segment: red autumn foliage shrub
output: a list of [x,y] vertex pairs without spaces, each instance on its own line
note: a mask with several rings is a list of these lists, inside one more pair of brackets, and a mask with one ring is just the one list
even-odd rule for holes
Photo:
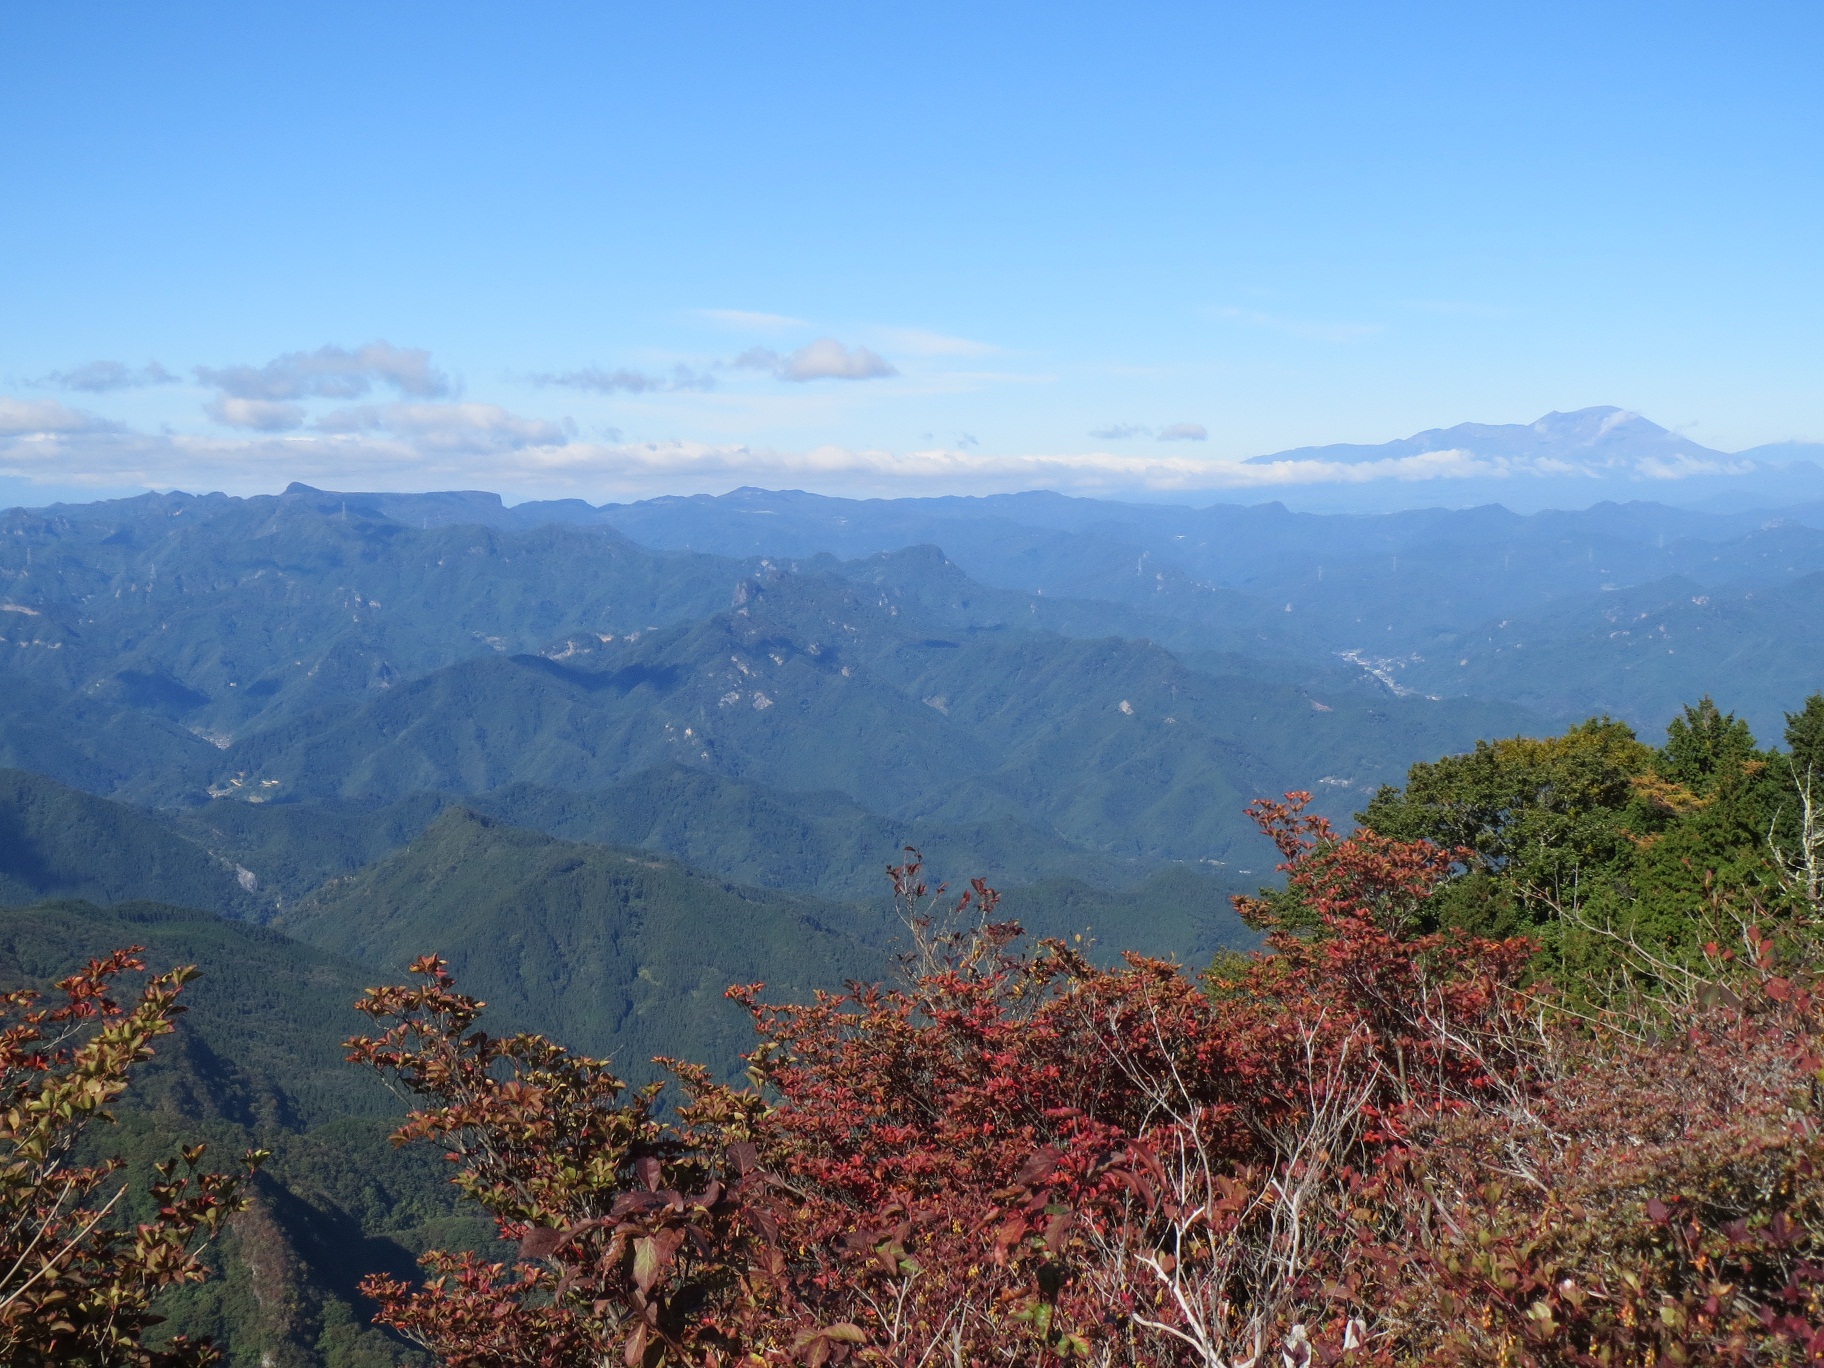
[[1237,910],[1253,924],[1267,928],[1309,930],[1322,928],[1329,919],[1369,920],[1396,934],[1410,927],[1423,901],[1456,871],[1473,859],[1471,852],[1445,849],[1426,841],[1395,841],[1363,828],[1345,839],[1338,836],[1327,817],[1306,812],[1312,794],[1300,790],[1286,794],[1284,800],[1258,799],[1246,810],[1283,856],[1281,871],[1288,874],[1287,886],[1279,895],[1236,898]]
[[385,1320],[451,1364],[692,1363],[1058,1364],[1475,1363],[1591,1364],[1808,1361],[1824,1352],[1818,1333],[1817,1004],[1809,987],[1777,974],[1769,941],[1725,966],[1735,986],[1590,1022],[1526,981],[1531,944],[1415,930],[1417,909],[1462,863],[1457,852],[1360,832],[1342,839],[1291,794],[1254,812],[1286,857],[1287,892],[1245,908],[1271,927],[1270,952],[1229,963],[1207,983],[1138,955],[1107,971],[1058,942],[1024,953],[981,883],[938,916],[914,862],[892,872],[917,953],[905,983],[821,994],[810,1004],[767,1005],[757,984],[730,991],[755,1017],[754,1089],[734,1090],[674,1063],[687,1101],[661,1120],[655,1089],[628,1094],[603,1066],[533,1037],[491,1040],[435,960],[415,965],[423,986],[374,990],[362,1006],[389,1028],[353,1051],[428,1101],[399,1134],[448,1144],[463,1184],[521,1245],[513,1267],[432,1254],[425,1287],[372,1281]]
[[144,1346],[144,1333],[163,1319],[150,1309],[158,1292],[207,1277],[201,1248],[241,1204],[240,1176],[200,1171],[201,1145],[159,1166],[150,1193],[158,1212],[152,1219],[130,1224],[120,1218],[127,1185],[115,1182],[120,1161],[76,1162],[75,1149],[91,1122],[111,1120],[107,1107],[126,1091],[133,1068],[152,1056],[152,1042],[173,1030],[182,989],[197,971],[181,968],[148,981],[130,1007],[110,996],[120,975],[146,968],[132,946],[63,979],[50,1003],[29,989],[0,995],[0,1360],[10,1365],[142,1365],[146,1368],[188,1368],[218,1361],[210,1344],[177,1339],[158,1352]]
[[766,1108],[759,1098],[709,1084],[702,1070],[679,1064],[677,1072],[691,1096],[671,1125],[658,1120],[656,1087],[629,1091],[603,1062],[576,1055],[536,1036],[495,1039],[473,1028],[481,1005],[457,993],[441,963],[428,958],[413,965],[422,986],[371,990],[358,1006],[377,1019],[394,1023],[377,1038],[352,1041],[353,1058],[391,1073],[406,1089],[437,1104],[414,1113],[395,1139],[431,1139],[448,1146],[463,1190],[495,1217],[505,1238],[520,1240],[522,1261],[512,1269],[467,1255],[428,1255],[431,1282],[421,1291],[387,1277],[370,1279],[365,1289],[383,1305],[386,1322],[453,1365],[598,1363],[605,1355],[713,1363],[728,1360],[751,1329],[758,1308],[775,1304],[768,1291],[771,1226],[751,1135]]
[[1555,1083],[1519,1114],[1467,1114],[1384,1163],[1377,1179],[1384,1193],[1423,1193],[1430,1207],[1404,1200],[1404,1224],[1373,1241],[1388,1323],[1422,1329],[1430,1361],[1439,1363],[1718,1364],[1814,1363],[1824,1358],[1824,1143],[1819,1129],[1820,1003],[1814,990],[1776,972],[1771,943],[1749,926],[1745,973],[1708,1005],[1700,996],[1655,1016],[1653,1033],[1620,1030],[1554,1042],[1563,1054]]

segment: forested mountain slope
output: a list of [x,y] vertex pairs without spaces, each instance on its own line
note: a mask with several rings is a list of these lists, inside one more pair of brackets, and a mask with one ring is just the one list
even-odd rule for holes
[[644,1077],[655,1055],[689,1056],[735,1073],[745,1040],[744,1014],[721,996],[729,985],[766,979],[781,997],[803,997],[814,988],[878,975],[887,964],[887,927],[839,904],[733,885],[644,852],[564,842],[456,808],[445,813],[409,846],[357,875],[327,886],[279,924],[287,933],[363,965],[370,976],[391,981],[419,954],[441,954],[487,999],[503,1027],[559,1033],[593,1054],[612,1054],[623,1073]]
[[379,1269],[410,1275],[415,1253],[428,1243],[477,1244],[491,1238],[487,1223],[461,1211],[436,1155],[397,1150],[385,1140],[400,1104],[379,1082],[346,1066],[344,1040],[364,1025],[352,1003],[371,975],[359,966],[273,932],[199,911],[142,901],[103,907],[75,900],[0,908],[0,988],[42,985],[124,945],[142,945],[151,969],[198,965],[177,1031],[137,1073],[132,1092],[114,1108],[119,1120],[91,1137],[100,1153],[123,1156],[137,1192],[178,1146],[205,1142],[211,1165],[229,1164],[250,1146],[273,1151],[258,1180],[253,1207],[211,1251],[221,1277],[167,1297],[161,1307],[169,1330],[213,1336],[235,1365],[287,1365],[291,1368],[372,1368],[404,1361],[403,1344],[365,1325],[370,1311],[355,1289],[360,1277]]
[[23,770],[0,769],[0,905],[34,902],[44,899],[81,899],[99,903],[145,900],[195,907],[233,915],[257,917],[271,907],[254,874],[174,833],[165,822],[124,804],[96,797]]
[[1205,676],[1153,644],[1113,638],[1091,641],[996,628],[953,634],[838,576],[776,573],[740,585],[732,610],[631,639],[576,635],[533,655],[476,658],[395,687],[362,706],[312,715],[250,736],[226,748],[214,787],[285,796],[389,801],[418,790],[481,793],[520,781],[573,790],[596,788],[669,762],[789,790],[835,790],[897,818],[962,823],[1011,817],[1084,846],[1122,856],[1229,859],[1250,840],[1240,808],[1261,789],[1319,784],[1367,787],[1398,774],[1409,756],[1524,725],[1525,715],[1497,708],[1341,692],[1325,699],[1264,680]]

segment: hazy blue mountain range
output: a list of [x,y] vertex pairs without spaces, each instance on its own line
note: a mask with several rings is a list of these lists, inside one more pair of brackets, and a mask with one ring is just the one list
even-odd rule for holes
[[[598,792],[671,762],[782,790],[836,791],[891,820],[1012,820],[1112,854],[1173,850],[1144,829],[1180,780],[1163,775],[1120,832],[1094,814],[1096,786],[1128,760],[1098,745],[1074,690],[1039,689],[1077,719],[1055,731],[1058,747],[1099,775],[1064,814],[1033,800],[1018,774],[1056,765],[1056,752],[1026,751],[1057,719],[1023,696],[1016,714],[988,704],[997,673],[1048,678],[1107,658],[1063,643],[1116,638],[1120,687],[1186,688],[1173,669],[1220,681],[1202,726],[1212,737],[1285,738],[1288,751],[1210,761],[1243,787],[1360,779],[1462,741],[1460,722],[1414,698],[1393,709],[1387,687],[1534,708],[1548,697],[1554,718],[1607,708],[1650,728],[1696,683],[1767,728],[1792,691],[1686,657],[1660,687],[1650,663],[1596,689],[1561,671],[1546,694],[1515,677],[1436,666],[1473,655],[1450,644],[1507,630],[1586,595],[1621,592],[1679,575],[1723,593],[1788,582],[1824,562],[1818,518],[1801,506],[1780,520],[1633,504],[1524,517],[1496,508],[1334,518],[1273,507],[1150,508],[1039,494],[972,500],[849,501],[758,491],[594,509],[576,502],[506,508],[489,495],[342,495],[297,488],[264,500],[170,495],[10,515],[0,553],[9,641],[0,661],[14,704],[0,729],[0,760],[144,803],[300,795],[392,803],[423,789],[475,796],[514,782]],[[797,707],[742,721],[705,692],[726,656],[737,585],[767,583],[763,619],[793,647],[788,667],[761,651],[745,667],[804,674]],[[851,672],[837,693],[816,662],[813,597],[865,586],[882,594],[845,648]],[[1419,746],[1326,747],[1355,726],[1308,728],[1258,720],[1290,716],[1287,687],[1332,710],[1362,703]],[[841,737],[898,738],[877,751],[921,756],[911,780],[851,755]],[[1514,729],[1529,719],[1475,708],[1475,730]],[[667,738],[647,704],[662,694],[682,724]],[[940,805],[932,794],[946,770],[969,782]],[[1639,423],[1620,422],[1608,439],[1646,440]],[[806,751],[813,722],[832,742]]]
[[[844,900],[873,896],[881,867],[909,842],[927,847],[944,878],[983,872],[1010,886],[1074,879],[1087,889],[1133,888],[1174,860],[1236,880],[1268,859],[1239,811],[1256,794],[1307,786],[1340,815],[1412,761],[1495,735],[1606,709],[1653,732],[1678,703],[1709,690],[1764,731],[1812,682],[1807,577],[1824,567],[1824,522],[1803,506],[1773,518],[1630,504],[1521,517],[1498,507],[1333,518],[1265,506],[1147,507],[1050,496],[859,502],[759,491],[595,509],[579,502],[507,508],[491,494],[347,495],[297,487],[268,499],[170,495],[4,515],[0,760],[147,809],[191,842],[199,862],[185,889],[13,876],[11,896],[173,897],[218,911],[266,917],[404,847],[453,802],[557,837],[654,850],[742,884]],[[1613,441],[1653,435],[1621,421]]]
[[[1038,494],[967,500],[841,501],[802,494],[742,490],[721,498],[658,500],[602,510],[634,538],[678,548],[715,542],[756,555],[794,555],[822,536],[840,537],[848,553],[883,550],[902,535],[943,545],[949,558],[977,582],[1043,597],[1067,593],[1186,623],[1205,610],[1222,620],[1225,600],[1241,604],[1225,620],[1254,634],[1252,643],[1235,633],[1223,648],[1268,661],[1282,681],[1348,658],[1406,689],[1401,670],[1434,650],[1455,661],[1441,641],[1546,614],[1582,595],[1612,594],[1680,575],[1708,589],[1748,592],[1791,581],[1824,566],[1824,505],[1811,503],[1764,511],[1708,513],[1650,503],[1599,504],[1580,511],[1519,515],[1499,506],[1362,515],[1296,514],[1278,505],[1186,507],[1124,505]],[[1680,669],[1679,686],[1709,691],[1771,736],[1792,697],[1790,687],[1698,652]],[[1607,709],[1650,731],[1664,725],[1673,706],[1647,669],[1618,690],[1587,688],[1575,667],[1561,674],[1552,716],[1565,719]],[[1426,672],[1424,692],[1471,695],[1535,707],[1536,692],[1520,685],[1509,691],[1500,673],[1469,679]],[[1149,634],[1187,660],[1198,658],[1198,646],[1146,625]]]
[[[1486,467],[1489,476],[1526,477],[1526,483],[1542,482],[1551,494],[1581,505],[1628,482],[1659,482],[1690,507],[1722,497],[1734,508],[1818,497],[1824,490],[1824,444],[1796,441],[1767,444],[1732,453],[1716,450],[1681,433],[1670,431],[1638,414],[1608,405],[1565,413],[1551,412],[1530,424],[1461,424],[1379,444],[1343,444],[1298,448],[1249,459],[1248,465],[1279,466],[1294,473],[1300,465],[1335,464],[1344,466],[1450,456]],[[1522,488],[1522,496],[1540,507],[1540,490]],[[1581,499],[1575,493],[1579,482],[1586,489]]]
[[725,561],[642,551],[605,527],[578,529],[549,525],[513,532],[468,524],[423,530],[342,510],[338,498],[297,494],[261,500],[138,501],[127,519],[45,517],[17,509],[3,516],[10,667],[15,675],[182,722],[191,730],[212,738],[367,692],[479,653],[534,649],[553,636],[580,628],[623,633],[700,615],[726,602],[731,577]]
[[[0,758],[95,789],[154,802],[228,784],[240,773],[208,748],[286,746],[285,726],[318,733],[398,686],[487,656],[538,655],[577,633],[625,637],[727,612],[737,582],[775,572],[880,584],[939,634],[994,626],[1080,638],[1143,637],[1206,673],[1323,688],[1364,671],[1416,688],[1409,666],[1444,641],[1529,619],[1581,594],[1613,593],[1681,574],[1710,589],[1781,583],[1820,566],[1817,505],[1764,514],[1707,514],[1643,503],[1521,516],[1496,507],[1365,516],[1297,515],[1277,506],[1147,507],[1039,494],[976,499],[853,501],[759,491],[592,509],[576,501],[505,508],[493,495],[339,495],[297,487],[281,497],[247,500],[172,495],[11,515],[0,561],[7,596],[5,673],[21,701],[0,736]],[[1666,691],[1630,678],[1624,688],[1580,691],[1574,671],[1554,691],[1560,716],[1607,706],[1645,727],[1663,722]],[[1721,670],[1703,682],[1765,730],[1790,693]],[[1424,691],[1529,705],[1537,691],[1430,671]],[[503,775],[447,737],[445,767],[468,765],[467,792],[539,775]],[[1646,442],[1652,424],[1612,422],[1602,441]],[[586,781],[597,788],[627,776],[617,763]],[[517,699],[523,680],[475,684]],[[1564,416],[1569,429],[1589,429],[1587,414]],[[1701,658],[1679,680],[1703,676]]]
[[1736,454],[1739,459],[1780,464],[1807,462],[1817,465],[1824,465],[1824,443],[1799,441],[1795,440],[1766,444],[1742,450]]
[[[0,662],[20,703],[0,725],[0,759],[138,802],[302,798],[393,802],[420,791],[476,794],[521,781],[575,791],[602,789],[658,764],[681,763],[786,790],[837,790],[890,818],[951,823],[1011,818],[1107,853],[1220,857],[1243,827],[1234,813],[1259,785],[1387,778],[1414,757],[1525,721],[1524,715],[1392,700],[1375,686],[1352,685],[1335,660],[1256,601],[1213,586],[1193,587],[1181,602],[1150,576],[1145,617],[1181,653],[1225,661],[1216,680],[1142,638],[1109,636],[1126,611],[1116,597],[1059,604],[976,585],[937,552],[803,566],[641,549],[607,527],[413,527],[344,497],[300,491],[261,500],[147,498],[75,518],[15,512],[0,554],[13,637]],[[744,670],[796,691],[776,712],[766,687],[734,688]],[[1195,835],[1153,829],[1197,807]],[[1300,677],[1323,680],[1333,697],[1299,697]],[[1142,742],[1148,727],[1178,727],[1176,743]],[[1103,682],[1093,698],[1070,682],[1087,669]]]
[[1668,715],[1683,699],[1713,691],[1721,699],[1753,699],[1748,711],[1762,737],[1779,735],[1769,716],[1780,698],[1801,698],[1824,685],[1824,571],[1815,571],[1778,584],[1752,576],[1715,585],[1685,574],[1614,592],[1571,596],[1530,617],[1482,625],[1474,631],[1439,635],[1420,660],[1392,667],[1408,687],[1480,690],[1496,679],[1503,695],[1554,716],[1607,711],[1621,716]]
[[681,764],[786,790],[835,790],[895,818],[951,824],[1014,818],[1089,848],[1123,856],[1226,859],[1248,829],[1238,810],[1261,788],[1339,778],[1360,787],[1398,775],[1416,752],[1524,723],[1522,715],[1478,704],[1393,698],[1345,683],[1323,697],[1256,677],[1208,676],[1146,641],[1076,639],[998,626],[956,633],[899,609],[892,597],[834,576],[780,573],[739,585],[739,606],[689,624],[605,642],[595,633],[564,639],[538,655],[482,656],[392,687],[359,704],[294,719],[226,746],[212,788],[281,796],[390,801],[419,790],[482,793],[519,781],[578,791],[598,787],[661,764]]

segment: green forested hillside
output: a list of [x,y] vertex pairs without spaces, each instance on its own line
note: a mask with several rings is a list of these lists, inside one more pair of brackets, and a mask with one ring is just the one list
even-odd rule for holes
[[902,859],[905,845],[916,846],[939,877],[963,880],[980,874],[999,885],[1024,884],[1043,877],[1069,875],[1105,887],[1124,887],[1145,876],[1144,863],[1084,850],[1011,817],[956,825],[883,817],[843,794],[827,791],[787,792],[675,763],[643,770],[609,789],[580,793],[518,783],[469,800],[470,805],[508,822],[568,839],[655,850],[739,882],[842,900],[877,897],[885,887],[883,869]]
[[[0,765],[45,775],[95,794],[142,802],[169,801],[173,794],[199,790],[219,760],[219,749],[176,723],[142,709],[104,701],[89,689],[16,677],[7,679],[0,700]],[[0,666],[15,659],[0,653]]]
[[342,803],[256,803],[228,801],[157,811],[155,817],[174,832],[206,850],[253,872],[266,899],[261,915],[270,916],[334,878],[348,875],[411,841],[452,799],[437,794],[417,794],[382,807]]
[[156,819],[127,805],[103,799],[25,771],[0,768],[0,904],[17,904],[46,899],[84,899],[101,903],[148,899],[237,915],[257,915],[271,906],[255,875],[177,835]]
[[463,805],[509,824],[580,843],[637,848],[668,856],[735,883],[815,896],[834,903],[867,903],[863,921],[884,915],[887,866],[905,860],[908,845],[921,852],[929,881],[961,887],[978,875],[1008,894],[1007,905],[1039,935],[1091,932],[1103,949],[1133,948],[1157,955],[1192,957],[1251,935],[1229,913],[1227,893],[1249,886],[1254,871],[1239,867],[1167,865],[1087,851],[1010,818],[958,825],[881,817],[840,794],[785,792],[671,764],[642,772],[608,789],[581,793],[517,783],[471,799],[425,793],[379,808],[350,803],[218,804],[155,815],[157,821],[215,855],[256,871],[262,897],[257,916],[284,914],[322,885],[345,878],[412,842],[441,812]]
[[1565,719],[1602,711],[1634,721],[1670,716],[1688,699],[1708,692],[1763,730],[1776,727],[1782,710],[1824,681],[1824,573],[1809,573],[1783,583],[1732,582],[1715,586],[1684,575],[1614,592],[1570,597],[1534,615],[1479,625],[1475,630],[1440,636],[1403,676],[1420,689],[1484,692],[1496,682],[1504,694],[1541,713]]
[[73,900],[0,908],[0,988],[42,985],[115,948],[140,944],[152,971],[193,963],[203,974],[186,990],[179,1028],[139,1072],[114,1124],[92,1137],[98,1152],[124,1156],[140,1191],[152,1165],[183,1145],[207,1142],[212,1162],[225,1165],[250,1146],[273,1150],[258,1185],[255,1207],[215,1249],[222,1278],[167,1299],[168,1330],[216,1336],[234,1368],[381,1368],[401,1360],[404,1347],[364,1325],[368,1314],[354,1287],[362,1275],[382,1268],[409,1274],[415,1253],[431,1243],[475,1244],[491,1238],[487,1225],[460,1210],[435,1154],[395,1150],[385,1138],[402,1107],[375,1079],[346,1066],[342,1041],[365,1025],[351,1005],[373,975],[348,961],[264,929],[203,912],[144,902],[102,907]]
[[1213,871],[1207,868],[1181,864],[1165,867],[1132,889],[1111,890],[1077,879],[1056,877],[1005,889],[996,914],[1018,923],[1030,938],[1081,939],[1093,960],[1114,965],[1126,950],[1192,964],[1206,963],[1218,952],[1251,949],[1260,943],[1259,933],[1241,920],[1231,904],[1231,894],[1256,884],[1266,869]]
[[370,976],[396,981],[417,955],[440,953],[503,1027],[551,1032],[590,1052],[611,1056],[628,1075],[648,1076],[653,1055],[697,1058],[734,1073],[745,1041],[745,1016],[721,997],[728,985],[765,979],[779,997],[805,996],[814,988],[879,974],[886,962],[884,927],[839,904],[733,885],[647,853],[564,842],[456,808],[445,813],[409,846],[356,875],[328,886],[280,923],[287,933],[363,964]]
[[69,900],[0,908],[0,972],[9,987],[54,980],[88,960],[127,944],[143,945],[154,968],[197,963],[205,975],[185,997],[189,1008],[178,1050],[163,1053],[139,1098],[188,1116],[217,1117],[248,1126],[309,1127],[342,1115],[388,1115],[394,1107],[382,1088],[344,1068],[340,1043],[362,1024],[352,1005],[369,975],[353,962],[271,931],[201,911],[148,902],[129,902],[107,907]]
[[1338,788],[1371,786],[1398,774],[1411,757],[1524,726],[1526,715],[1497,707],[1339,692],[1326,701],[1290,685],[1192,671],[1160,646],[1117,638],[1090,641],[996,628],[947,635],[896,603],[838,577],[776,573],[747,583],[734,610],[631,640],[572,636],[540,656],[487,657],[437,671],[344,714],[311,717],[247,737],[222,754],[223,781],[289,796],[387,801],[420,790],[478,794],[519,781],[568,790],[598,789],[644,769],[674,763],[792,791],[834,791],[886,816],[960,825],[1010,818],[1114,857],[1231,859],[1256,839],[1239,811],[1255,792],[1333,781]]

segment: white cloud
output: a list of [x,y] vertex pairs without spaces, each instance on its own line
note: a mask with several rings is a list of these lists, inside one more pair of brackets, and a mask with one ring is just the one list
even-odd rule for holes
[[[969,450],[961,443],[906,452],[827,445],[805,450],[680,441],[634,443],[580,440],[564,426],[484,404],[385,404],[338,409],[310,427],[285,433],[224,437],[131,431],[57,404],[0,399],[0,473],[39,481],[259,492],[281,488],[294,478],[327,487],[415,489],[492,488],[523,497],[574,495],[595,499],[641,497],[665,493],[720,492],[742,483],[864,495],[949,492],[985,493],[1044,488],[1088,494],[1263,492],[1293,486],[1449,481],[1470,478],[1518,478],[1559,473],[1557,464],[1482,457],[1458,449],[1369,462],[1281,461],[1258,465],[1186,455],[1090,453],[996,455]],[[1641,468],[1636,477],[1658,479],[1717,472]]]
[[1706,460],[1682,454],[1671,457],[1648,457],[1638,462],[1636,469],[1639,474],[1654,480],[1674,480],[1701,475],[1738,475],[1750,473],[1755,467],[1754,461],[1722,461]]
[[496,405],[476,403],[423,404],[395,403],[340,409],[323,416],[314,426],[321,431],[333,434],[384,433],[428,453],[439,456],[457,454],[485,455],[517,451],[528,447],[559,447],[570,439],[565,427],[545,420],[520,416]]
[[848,348],[832,339],[825,338],[814,341],[792,353],[785,359],[782,378],[800,382],[823,378],[854,380],[890,377],[899,374],[894,366],[876,353],[861,345]]
[[899,372],[891,363],[864,346],[847,347],[831,338],[820,338],[782,357],[770,349],[758,347],[749,349],[729,364],[736,367],[765,370],[784,380],[802,383],[819,379],[863,380],[896,376]]
[[216,421],[227,426],[266,432],[286,431],[301,427],[305,420],[305,412],[301,406],[291,403],[218,395],[205,406],[205,412]]
[[610,371],[596,365],[559,373],[540,373],[530,377],[535,384],[579,389],[601,394],[688,391],[708,391],[714,389],[716,382],[712,374],[677,364],[669,376],[653,375],[624,368]]
[[[744,483],[862,494],[988,492],[1041,488],[1115,494],[1269,491],[1278,487],[1574,476],[1656,482],[1747,472],[1753,463],[1682,458],[1621,459],[1600,470],[1556,458],[1479,456],[1460,449],[1369,461],[1271,460],[1261,465],[1208,457],[1183,446],[1208,439],[1201,424],[1114,424],[1090,434],[1109,443],[1147,436],[1178,447],[1012,455],[983,453],[973,436],[953,429],[947,444],[927,435],[919,450],[901,452],[831,445],[792,450],[727,442],[625,442],[614,429],[592,427],[586,437],[567,419],[514,413],[498,405],[450,400],[451,381],[431,366],[429,353],[375,343],[356,349],[329,347],[283,355],[265,364],[197,371],[215,389],[205,410],[219,425],[196,432],[136,430],[52,400],[0,396],[0,473],[44,483],[270,490],[295,479],[339,488],[491,488],[522,496],[640,497],[663,493],[715,492]],[[645,405],[653,411],[715,411],[731,429],[749,431],[741,412],[790,410],[799,430],[868,401],[865,390],[732,387],[701,402]],[[756,347],[727,365],[752,367],[787,381],[871,379],[898,374],[889,362],[868,348],[821,337],[788,354]],[[592,367],[533,377],[541,383],[604,394],[638,394],[710,388],[708,371],[679,366],[668,374]],[[146,374],[109,361],[61,373],[59,383],[101,391],[143,381]],[[933,379],[922,374],[891,389],[896,397],[918,387],[922,403]],[[939,369],[947,382],[964,373]]]
[[0,396],[0,440],[13,439],[37,440],[74,434],[111,432],[116,426],[94,415],[70,408],[54,401],[29,401]]
[[1502,473],[1462,453],[1440,453],[1365,464],[1286,462],[1254,467],[1237,461],[1175,457],[1125,456],[1103,453],[996,456],[972,453],[959,447],[900,452],[830,445],[796,453],[756,447],[682,442],[658,442],[604,446],[574,443],[558,451],[530,451],[524,455],[551,477],[585,484],[590,474],[629,487],[657,491],[737,482],[886,492],[936,489],[978,492],[1047,488],[1085,492],[1148,489],[1161,491],[1240,490],[1327,483],[1368,483],[1383,479],[1424,480]]
[[91,393],[101,393],[139,387],[176,383],[180,378],[153,360],[137,370],[115,360],[95,360],[69,370],[48,373],[35,382],[40,385]]
[[1255,464],[1236,464],[1235,473],[1239,477],[1241,470],[1266,472],[1259,478],[1238,479],[1237,484],[1260,485],[1305,485],[1330,483],[1365,484],[1389,479],[1407,481],[1465,478],[1504,478],[1517,474],[1554,474],[1571,472],[1568,465],[1561,470],[1521,470],[1521,463],[1498,458],[1484,458],[1459,448],[1394,458],[1352,463],[1308,460],[1286,460]]
[[368,394],[375,383],[385,383],[401,393],[418,398],[441,398],[453,392],[450,378],[430,365],[430,353],[424,349],[396,348],[383,340],[352,349],[327,344],[315,351],[287,353],[261,366],[196,367],[195,374],[202,383],[233,399],[275,402],[309,398],[354,399]]

